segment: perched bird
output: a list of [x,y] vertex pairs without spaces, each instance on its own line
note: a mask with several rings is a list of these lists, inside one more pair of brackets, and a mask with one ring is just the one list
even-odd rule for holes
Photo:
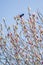
[[20,18],[25,15],[23,13],[22,15],[21,13]]
[[13,18],[19,20],[21,18],[23,18],[21,17],[25,15],[24,14],[20,14],[22,15],[19,15]]

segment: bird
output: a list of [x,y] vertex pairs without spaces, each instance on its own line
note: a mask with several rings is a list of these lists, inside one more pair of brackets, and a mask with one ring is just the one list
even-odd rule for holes
[[16,16],[13,18],[18,20],[24,16],[24,14],[24,13],[17,16]]
[[21,13],[20,18],[25,15],[23,13],[22,15]]

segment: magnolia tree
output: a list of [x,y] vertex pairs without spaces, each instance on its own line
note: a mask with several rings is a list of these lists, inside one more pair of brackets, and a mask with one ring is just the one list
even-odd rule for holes
[[28,8],[28,15],[29,15],[28,19],[24,20],[26,19],[23,18],[24,14],[19,15],[14,17],[14,19],[16,23],[12,25],[12,28],[11,26],[7,26],[6,21],[5,17],[4,19],[3,17],[3,23],[4,24],[0,23],[0,65],[43,65],[43,15],[38,11],[34,13],[31,13],[30,9],[31,11],[31,8]]

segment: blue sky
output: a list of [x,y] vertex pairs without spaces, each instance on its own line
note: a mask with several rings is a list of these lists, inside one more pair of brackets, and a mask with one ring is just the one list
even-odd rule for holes
[[26,18],[28,13],[27,7],[28,9],[28,6],[30,6],[33,12],[37,9],[39,8],[39,9],[43,14],[43,0],[0,0],[0,23],[2,21],[2,17],[6,17],[7,23],[9,23],[10,21],[10,23],[14,22],[13,17],[16,15],[24,13]]

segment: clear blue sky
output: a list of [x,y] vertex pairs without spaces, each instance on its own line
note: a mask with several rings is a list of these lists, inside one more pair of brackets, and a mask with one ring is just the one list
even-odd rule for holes
[[11,22],[9,23],[12,23],[13,20],[14,22],[13,18],[14,16],[20,14],[20,13],[24,13],[26,18],[27,15],[28,13],[27,9],[29,5],[31,7],[33,12],[37,9],[39,8],[42,13],[43,11],[43,0],[0,0],[0,23],[2,21],[2,17],[6,17],[6,19],[8,22],[7,23]]

